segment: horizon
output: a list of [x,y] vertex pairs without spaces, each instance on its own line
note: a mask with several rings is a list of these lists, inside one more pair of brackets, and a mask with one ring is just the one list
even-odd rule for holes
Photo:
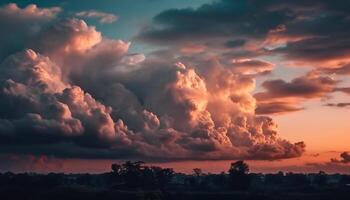
[[233,161],[244,160],[249,164],[252,172],[261,173],[293,172],[300,173],[315,173],[320,172],[350,174],[350,46],[350,2],[325,0],[298,1],[292,0],[282,1],[268,0],[262,3],[257,0],[199,0],[195,1],[141,0],[137,3],[126,0],[86,1],[52,0],[5,0],[0,3],[0,142],[0,172],[28,172],[101,173],[109,169],[111,164],[117,162],[143,160],[148,164],[171,168],[179,172],[189,173],[195,168],[200,168],[207,173],[219,173],[227,170]]

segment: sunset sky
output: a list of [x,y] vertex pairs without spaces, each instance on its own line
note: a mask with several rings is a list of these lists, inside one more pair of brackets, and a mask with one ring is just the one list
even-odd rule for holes
[[171,167],[178,171],[190,173],[193,168],[200,167],[205,172],[219,172],[227,170],[230,162],[237,160],[247,160],[253,172],[274,172],[281,171],[308,172],[350,173],[350,1],[320,0],[192,0],[105,0],[101,1],[85,0],[23,0],[13,1],[1,0],[0,8],[0,171],[73,172],[108,172],[111,163],[129,160],[142,160],[152,164]]

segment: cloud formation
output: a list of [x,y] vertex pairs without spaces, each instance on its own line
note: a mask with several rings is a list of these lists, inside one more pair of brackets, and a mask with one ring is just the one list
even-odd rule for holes
[[255,115],[256,101],[251,94],[255,86],[254,74],[266,73],[272,69],[273,64],[259,60],[243,60],[232,63],[238,67],[234,69],[213,63],[208,63],[202,67],[193,66],[181,63],[178,58],[164,57],[161,53],[147,57],[142,54],[128,54],[129,42],[105,38],[95,28],[78,19],[64,19],[50,22],[34,33],[32,42],[22,43],[23,49],[2,60],[0,66],[0,100],[2,104],[0,112],[0,150],[9,154],[14,153],[84,158],[124,158],[168,160],[180,160],[193,159],[197,160],[236,159],[282,159],[300,156],[304,151],[305,146],[304,142],[292,143],[278,136],[276,125],[270,117]]
[[350,163],[350,156],[349,152],[344,152],[340,154],[341,159],[340,160],[335,158],[330,160],[332,161],[330,162],[335,163],[343,163],[345,164]]
[[0,7],[0,27],[2,27],[0,41],[0,60],[4,59],[7,56],[18,51],[22,50],[26,44],[35,37],[38,32],[45,26],[53,20],[61,10],[61,7],[43,8],[39,8],[35,5],[31,4],[23,8],[18,7],[16,3],[12,3]]
[[328,93],[333,91],[334,86],[336,85],[337,81],[327,76],[320,76],[319,74],[315,74],[312,72],[304,76],[293,79],[291,82],[286,82],[280,79],[266,81],[261,85],[268,91],[255,94],[255,96],[258,100],[262,99],[279,98],[315,98],[324,96]]
[[[185,44],[192,40],[193,45],[203,45],[211,48],[220,46],[221,49],[229,48],[229,52],[235,48],[239,47],[250,52],[255,52],[259,51],[264,54],[277,54],[281,55],[291,63],[298,66],[303,65],[327,68],[341,68],[349,63],[348,55],[350,48],[350,42],[348,38],[349,32],[349,2],[344,1],[334,2],[330,0],[313,0],[306,2],[299,0],[289,0],[281,2],[274,0],[268,0],[263,2],[256,0],[240,0],[236,1],[224,0],[220,0],[209,4],[205,4],[196,9],[189,8],[165,10],[153,18],[153,22],[141,31],[138,38],[146,42],[170,45]],[[337,72],[343,72],[342,69]]]
[[272,80],[268,80],[262,83],[262,87],[266,90],[265,91],[256,93],[254,96],[257,100],[259,102],[256,111],[260,114],[275,114],[287,112],[292,112],[304,109],[295,105],[297,105],[308,99],[321,98],[327,97],[331,92],[335,91],[335,87],[338,82],[331,77],[327,75],[323,75],[314,71],[312,71],[301,77],[294,78],[289,82],[280,79]]
[[350,95],[350,87],[337,87],[339,88],[335,88],[334,91],[336,92],[339,91],[337,92],[342,92],[346,94]]
[[165,10],[154,17],[151,24],[147,25],[142,29],[137,37],[141,41],[151,44],[164,45],[181,55],[191,56],[193,61],[195,57],[215,58],[217,62],[231,69],[235,72],[247,75],[260,75],[270,73],[275,65],[260,62],[262,57],[270,56],[282,59],[282,64],[295,67],[305,66],[313,68],[311,72],[301,77],[296,78],[290,83],[283,80],[269,80],[264,82],[262,86],[269,91],[256,94],[259,103],[257,111],[261,113],[281,114],[301,110],[299,104],[303,101],[314,98],[320,98],[330,94],[338,82],[329,79],[332,75],[349,75],[349,62],[350,42],[348,36],[350,32],[350,27],[349,3],[326,0],[319,1],[313,0],[309,2],[291,0],[283,1],[268,0],[263,2],[256,0],[240,0],[236,1],[220,0],[211,3],[205,4],[195,9],[191,8],[173,9]]
[[281,114],[290,112],[294,112],[299,111],[305,109],[303,108],[294,106],[294,103],[273,101],[272,102],[260,103],[257,104],[256,113],[257,114],[267,115],[270,114]]
[[116,21],[117,21],[118,17],[116,15],[109,13],[102,12],[94,10],[90,10],[88,11],[82,11],[75,14],[77,17],[90,18],[95,18],[99,19],[99,22],[102,23],[112,23]]

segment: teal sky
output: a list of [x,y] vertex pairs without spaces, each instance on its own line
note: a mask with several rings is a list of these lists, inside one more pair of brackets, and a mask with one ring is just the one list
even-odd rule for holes
[[[111,13],[118,16],[118,20],[110,24],[101,24],[95,19],[84,19],[89,25],[93,25],[97,27],[97,29],[103,33],[105,37],[116,39],[120,39],[132,42],[132,39],[139,30],[143,26],[151,21],[153,17],[162,11],[172,8],[186,8],[191,7],[195,8],[205,3],[213,2],[215,0],[136,0],[103,0],[99,1],[93,0],[86,0],[82,1],[74,0],[20,0],[16,2],[19,7],[24,7],[30,4],[35,4],[39,7],[50,7],[59,6],[64,10],[60,14],[64,17],[73,17],[76,12],[91,10],[98,10],[96,11]],[[141,52],[145,53],[149,47],[133,42],[131,47],[130,52]],[[0,4],[5,4],[13,2],[13,0],[5,0]]]

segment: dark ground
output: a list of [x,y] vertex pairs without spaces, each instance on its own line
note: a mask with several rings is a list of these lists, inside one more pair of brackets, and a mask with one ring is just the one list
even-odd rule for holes
[[237,200],[350,200],[350,175],[334,174],[327,174],[323,172],[306,174],[286,173],[281,172],[274,174],[263,174],[249,173],[249,166],[241,160],[233,163],[228,171],[220,174],[205,174],[199,169],[194,169],[194,173],[190,175],[175,173],[172,169],[168,168],[163,169],[159,167],[147,166],[142,162],[127,162],[123,164],[116,164],[112,165],[112,172],[100,174],[64,174],[54,173],[46,174],[26,173],[16,174],[9,172],[0,174],[0,200],[164,200],[224,200],[228,199]]

